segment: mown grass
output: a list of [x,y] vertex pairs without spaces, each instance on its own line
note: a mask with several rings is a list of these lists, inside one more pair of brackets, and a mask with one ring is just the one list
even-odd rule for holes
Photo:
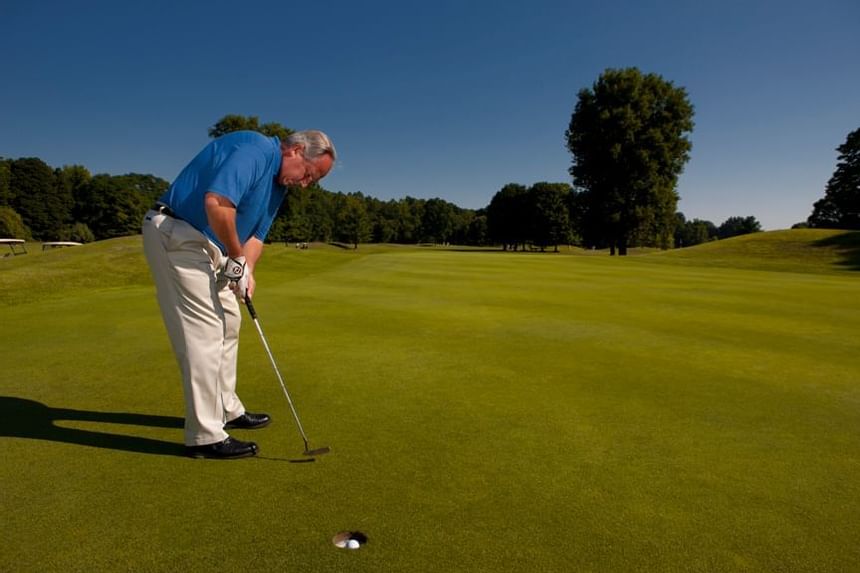
[[651,262],[731,268],[745,268],[763,270],[809,273],[835,273],[860,270],[860,232],[817,229],[796,229],[758,233],[707,243],[693,247],[666,251],[652,254],[646,259]]
[[[195,461],[180,457],[182,393],[136,238],[67,250],[74,263],[56,264],[48,252],[1,274],[4,289],[21,290],[3,306],[0,438],[6,462],[0,471],[5,537],[3,563],[18,571],[265,569],[319,571],[845,571],[858,569],[860,437],[859,276],[836,263],[814,273],[796,255],[766,271],[744,258],[702,248],[699,261],[662,255],[617,258],[377,247],[355,251],[317,246],[306,251],[271,245],[259,269],[256,307],[314,445],[330,445],[334,452],[312,464],[289,464],[302,448],[270,367],[250,325],[244,325],[239,388],[248,408],[271,411],[276,421],[264,431],[235,433],[260,442],[262,458],[232,462]],[[363,530],[371,542],[357,553],[335,549],[329,539],[343,529]],[[807,247],[820,254],[843,247],[815,245],[831,238],[809,237]],[[70,268],[103,278],[98,285],[64,274]],[[28,281],[48,284],[58,273],[65,278],[26,297]],[[114,284],[106,261],[125,262]]]

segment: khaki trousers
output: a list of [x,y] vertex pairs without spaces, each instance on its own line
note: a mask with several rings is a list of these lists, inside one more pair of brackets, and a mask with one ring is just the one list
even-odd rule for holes
[[157,289],[157,298],[170,341],[181,371],[185,401],[185,446],[213,444],[227,439],[223,424],[244,414],[245,408],[236,393],[236,371],[241,313],[237,298],[220,275],[224,260],[219,248],[187,222],[150,210],[145,216],[142,229],[145,254]]

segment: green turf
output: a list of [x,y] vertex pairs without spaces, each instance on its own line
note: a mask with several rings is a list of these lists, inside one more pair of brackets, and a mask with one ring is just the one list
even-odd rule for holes
[[[734,252],[747,237],[677,252],[622,258],[363,246],[357,252],[315,245],[307,251],[272,245],[260,266],[256,307],[314,446],[329,445],[333,451],[312,464],[288,464],[302,449],[279,387],[249,321],[245,325],[240,361],[240,392],[249,409],[269,411],[276,419],[267,429],[234,433],[261,443],[261,458],[224,462],[180,458],[182,393],[136,237],[0,261],[3,327],[0,384],[0,497],[4,529],[1,571],[233,571],[855,571],[860,569],[860,360],[860,273],[851,268],[852,234],[814,236],[794,231],[780,238],[763,233],[770,253]],[[359,552],[335,549],[329,539],[346,528],[364,531],[371,542]]]

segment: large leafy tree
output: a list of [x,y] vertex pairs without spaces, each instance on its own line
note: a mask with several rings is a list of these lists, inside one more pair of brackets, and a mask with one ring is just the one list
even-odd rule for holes
[[810,227],[831,228],[860,229],[860,127],[848,135],[844,144],[840,145],[837,149],[839,153],[837,167],[825,190],[825,196],[814,204],[812,213],[808,219]]
[[57,240],[65,224],[69,223],[72,217],[73,197],[69,190],[58,186],[53,169],[39,158],[21,158],[10,162],[10,181],[11,205],[31,230],[34,238],[44,240]]
[[529,221],[527,215],[528,190],[525,186],[514,183],[508,183],[493,196],[487,209],[487,219],[488,231],[490,239],[498,244],[501,244],[504,250],[516,250],[519,244],[523,244],[527,241]]
[[566,133],[567,147],[574,159],[570,172],[575,184],[583,193],[577,200],[585,220],[581,226],[586,244],[610,246],[612,253],[626,254],[628,245],[639,236],[670,237],[675,225],[674,216],[678,198],[675,187],[692,148],[687,136],[693,129],[693,107],[684,88],[677,87],[655,74],[643,74],[636,68],[606,70],[591,87],[581,90]]
[[161,195],[168,186],[167,182],[152,175],[130,174],[119,176],[112,176],[105,174],[100,174],[93,177],[81,187],[78,195],[81,207],[76,221],[87,225],[97,239],[102,239],[135,234],[139,232],[141,222],[145,213],[157,197]]
[[246,130],[257,131],[269,136],[278,136],[281,140],[285,138],[294,131],[276,122],[272,122],[260,125],[258,116],[244,116],[231,114],[223,117],[212,127],[210,128],[208,133],[211,138],[216,138],[231,132]]
[[20,215],[8,206],[0,205],[0,238],[27,239],[31,239],[31,234],[29,229],[24,223]]
[[559,244],[570,242],[571,230],[568,195],[572,192],[570,186],[563,183],[554,183],[540,182],[533,185],[528,191],[531,220],[530,239],[543,250],[548,246],[553,245],[557,253]]

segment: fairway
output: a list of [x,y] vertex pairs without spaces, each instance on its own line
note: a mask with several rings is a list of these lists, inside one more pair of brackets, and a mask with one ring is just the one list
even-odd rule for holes
[[[401,571],[405,572],[576,571],[858,571],[860,563],[860,272],[834,260],[766,265],[750,262],[737,250],[695,260],[693,249],[626,258],[365,245],[356,251],[316,244],[308,251],[270,245],[259,267],[255,306],[312,444],[332,446],[332,453],[312,463],[292,464],[303,448],[277,380],[246,314],[239,360],[239,393],[249,410],[270,412],[274,423],[259,431],[234,431],[234,436],[259,442],[259,458],[231,461],[191,460],[181,456],[183,402],[179,378],[136,236],[0,261],[2,332],[0,387],[0,508],[3,514],[2,571]],[[357,552],[333,547],[331,538],[343,530],[362,530],[370,541]]]

